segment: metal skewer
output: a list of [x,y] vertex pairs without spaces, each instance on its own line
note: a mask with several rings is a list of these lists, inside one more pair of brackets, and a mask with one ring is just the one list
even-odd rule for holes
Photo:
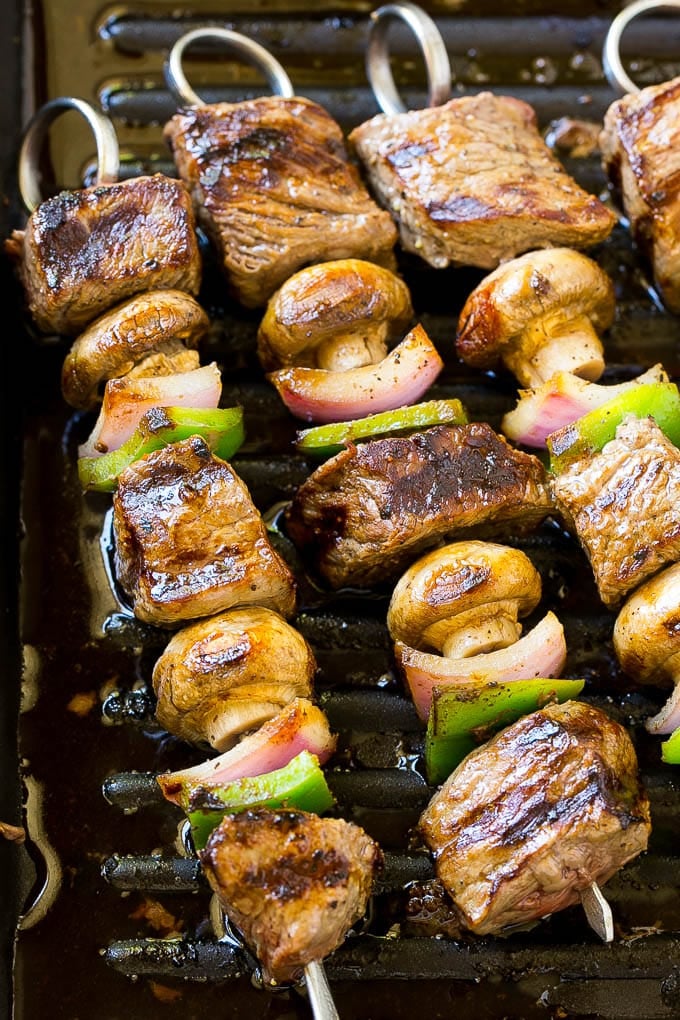
[[117,137],[112,123],[105,115],[83,100],[69,96],[61,96],[53,99],[43,105],[30,120],[24,133],[19,156],[18,176],[20,193],[26,209],[30,214],[42,201],[39,168],[42,149],[45,143],[50,125],[67,110],[75,110],[86,119],[94,134],[97,156],[96,185],[118,182],[119,166],[119,149]]
[[327,979],[323,963],[319,961],[313,961],[304,968],[305,981],[313,1014],[315,1020],[339,1020],[339,1015],[337,1011]]
[[632,19],[641,14],[658,9],[680,8],[680,0],[634,0],[636,1],[623,8],[613,20],[607,33],[603,49],[602,59],[604,72],[611,86],[622,93],[638,93],[640,89],[627,74],[624,69],[620,54],[620,46],[622,33]]
[[397,19],[403,21],[412,31],[422,52],[428,80],[428,107],[438,106],[447,102],[451,92],[451,68],[444,41],[434,20],[424,11],[409,0],[401,0],[401,2],[385,4],[371,13],[371,20],[366,58],[366,71],[375,96],[383,113],[393,115],[406,112],[407,108],[399,96],[391,71],[387,41],[387,34],[390,21]]
[[614,924],[611,908],[604,896],[597,883],[593,882],[590,886],[581,893],[581,902],[589,925],[604,942],[612,942],[614,938]]

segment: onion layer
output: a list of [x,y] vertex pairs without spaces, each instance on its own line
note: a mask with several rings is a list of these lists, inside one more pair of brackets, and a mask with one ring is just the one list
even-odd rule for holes
[[395,645],[396,657],[407,681],[416,710],[423,721],[428,719],[434,686],[442,688],[459,683],[478,683],[482,685],[492,682],[507,682],[537,677],[554,678],[560,674],[565,664],[567,651],[562,624],[552,612],[548,613],[527,635],[506,648],[465,658],[451,659],[435,654],[422,652],[398,641]]
[[221,374],[215,362],[189,372],[161,376],[123,377],[110,380],[106,385],[103,401],[99,416],[93,430],[85,443],[79,447],[79,457],[96,457],[118,448],[132,436],[138,426],[143,415],[152,407],[172,407],[217,408],[222,390]]
[[204,784],[222,784],[238,779],[260,775],[282,768],[304,749],[315,755],[321,764],[326,762],[335,749],[337,739],[331,734],[326,716],[320,709],[307,699],[298,698],[253,733],[245,737],[232,749],[212,759],[186,770],[159,775],[158,782],[166,799],[181,806],[185,792],[189,787]]
[[350,420],[412,404],[419,400],[443,370],[443,361],[422,326],[417,325],[382,361],[375,365],[335,372],[305,367],[288,367],[268,374],[267,378],[272,382],[289,411],[297,418],[310,422],[326,423]]

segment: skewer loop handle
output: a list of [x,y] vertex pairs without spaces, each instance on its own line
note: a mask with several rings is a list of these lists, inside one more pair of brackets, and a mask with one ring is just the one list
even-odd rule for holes
[[207,26],[190,31],[181,36],[171,48],[164,66],[164,73],[167,86],[180,106],[200,106],[207,105],[189,84],[182,66],[184,54],[189,47],[197,42],[209,40],[222,42],[226,50],[244,58],[264,74],[274,94],[291,99],[295,94],[291,81],[283,67],[267,49],[242,34],[224,28]]
[[613,20],[607,33],[604,44],[602,58],[604,72],[611,86],[622,94],[629,93],[639,93],[640,89],[624,70],[620,54],[620,45],[623,31],[634,18],[644,13],[658,9],[675,9],[680,8],[680,0],[634,0],[634,2],[623,8]]
[[96,185],[115,183],[118,179],[120,161],[118,140],[113,125],[109,119],[87,102],[76,97],[64,96],[52,99],[41,107],[34,115],[25,129],[19,155],[18,180],[21,197],[28,212],[32,212],[43,200],[39,179],[39,165],[41,153],[50,125],[66,110],[75,109],[88,121],[94,135],[97,153],[97,170],[95,180]]
[[428,107],[443,105],[451,96],[451,68],[444,41],[433,19],[417,5],[406,0],[383,5],[372,13],[366,60],[366,71],[375,96],[383,113],[393,115],[405,112],[406,108],[397,91],[390,65],[387,41],[387,34],[390,20],[397,19],[404,21],[416,37],[424,59],[428,82]]

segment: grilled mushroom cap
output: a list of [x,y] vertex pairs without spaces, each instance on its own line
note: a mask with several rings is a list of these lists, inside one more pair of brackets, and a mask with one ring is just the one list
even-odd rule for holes
[[134,297],[96,319],[74,342],[63,363],[61,383],[64,399],[73,407],[84,410],[92,408],[101,402],[100,388],[103,382],[129,374],[141,361],[163,353],[172,360],[166,371],[157,365],[144,374],[169,374],[198,368],[197,356],[193,353],[187,363],[187,348],[195,348],[209,328],[209,318],[198,302],[187,293],[176,290],[155,290]]
[[411,323],[413,312],[410,293],[405,283],[392,272],[375,264],[357,259],[344,259],[319,264],[302,270],[292,276],[270,299],[258,332],[258,355],[265,371],[292,366],[299,366],[341,371],[379,362],[386,356],[390,340],[402,336]]
[[622,607],[617,617],[613,632],[614,649],[621,667],[627,674],[644,683],[677,683],[680,679],[680,562],[659,573],[639,586]]
[[156,715],[162,726],[189,742],[208,743],[220,752],[229,749],[241,734],[262,724],[296,697],[310,698],[316,665],[312,651],[305,639],[278,614],[264,607],[251,607],[231,610],[188,626],[176,633],[155,665],[152,680],[158,700]]
[[592,381],[598,380],[605,368],[603,349],[598,333],[609,328],[614,319],[615,297],[612,281],[596,262],[579,252],[566,248],[554,248],[529,253],[503,264],[484,279],[468,298],[460,315],[456,343],[458,355],[468,364],[483,369],[494,368],[500,361],[514,374],[522,386],[537,387],[561,370]]
[[454,543],[428,553],[409,568],[396,585],[388,608],[387,625],[392,639],[417,648],[432,647],[449,657],[458,658],[507,646],[516,641],[522,630],[517,617],[526,615],[536,607],[542,593],[540,576],[527,556],[519,550],[494,543],[477,541],[463,541]]

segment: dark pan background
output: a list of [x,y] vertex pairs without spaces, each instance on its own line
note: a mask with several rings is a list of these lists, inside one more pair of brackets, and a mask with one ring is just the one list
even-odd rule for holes
[[[112,942],[155,934],[139,912],[145,896],[137,889],[123,895],[100,874],[110,855],[171,852],[178,819],[174,808],[158,804],[126,814],[105,801],[101,784],[121,772],[177,767],[202,756],[156,731],[143,688],[166,637],[135,625],[116,603],[103,573],[99,544],[110,500],[81,495],[75,472],[75,449],[93,423],[87,416],[71,415],[61,399],[58,374],[68,345],[60,338],[37,337],[23,315],[21,297],[6,259],[2,260],[4,364],[2,374],[0,602],[0,820],[19,821],[22,816],[18,763],[31,788],[29,843],[23,848],[0,841],[1,1001],[8,1017],[13,999],[15,1020],[202,1020],[206,1017],[304,1019],[310,1012],[298,993],[263,994],[246,977],[220,985],[181,981],[187,970],[171,969],[134,980],[110,967],[101,954]],[[544,602],[564,619],[571,651],[565,675],[586,677],[585,696],[629,724],[653,792],[654,832],[649,859],[608,885],[617,921],[628,936],[660,923],[668,937],[632,939],[611,952],[599,945],[576,909],[544,923],[530,935],[460,953],[484,979],[333,981],[342,1020],[409,1020],[425,1008],[432,1019],[464,1011],[481,1020],[586,1017],[645,1020],[680,1017],[679,860],[676,843],[680,792],[677,773],[659,763],[659,742],[646,737],[641,721],[661,704],[665,693],[639,691],[618,671],[610,641],[613,617],[599,606],[583,557],[574,544],[546,535],[527,546],[544,576]],[[93,0],[49,0],[26,7],[5,0],[0,38],[0,164],[4,200],[0,205],[3,235],[24,222],[14,180],[21,124],[45,99],[70,93],[100,104],[116,121],[126,174],[173,170],[160,132],[175,107],[163,84],[162,63],[168,48],[181,32],[209,21],[242,31],[268,46],[286,67],[299,93],[324,104],[346,130],[377,112],[362,66],[370,3],[260,2],[167,3],[138,0],[126,6]],[[614,95],[602,75],[600,56],[604,35],[619,3],[480,2],[425,4],[443,30],[460,94],[490,87],[531,101],[544,128],[564,113],[599,121]],[[354,772],[392,769],[419,756],[419,731],[394,732],[384,720],[359,725],[352,698],[385,692],[396,718],[407,717],[384,630],[385,591],[366,599],[324,597],[304,583],[301,627],[315,648],[321,669],[319,690],[340,731],[344,758]],[[288,498],[310,467],[291,453],[295,427],[260,373],[253,342],[260,314],[235,309],[208,257],[202,300],[215,322],[202,359],[217,358],[225,377],[223,403],[244,403],[248,440],[235,462],[263,512]],[[621,226],[595,255],[616,281],[618,314],[607,343],[607,383],[627,378],[659,361],[677,377],[680,320],[666,314],[649,295],[640,260]],[[458,310],[482,274],[471,270],[435,271],[402,258],[418,314],[447,362],[435,395],[460,395],[474,417],[496,423],[515,400],[514,382],[505,376],[481,377],[455,362],[452,343]],[[630,26],[623,54],[641,84],[680,74],[680,17],[657,15]],[[237,100],[263,92],[257,74],[206,48],[188,62],[191,80],[209,100]],[[70,188],[90,178],[93,146],[86,130],[70,113],[55,126],[50,154],[54,178]],[[394,808],[344,805],[391,850],[403,850],[419,810],[413,803]],[[410,106],[424,105],[422,70],[409,33],[395,29],[396,73]],[[205,894],[155,895],[191,933],[207,938]],[[585,187],[600,194],[605,184],[596,158],[564,161]],[[17,916],[49,901],[57,893],[45,917],[20,934],[11,987],[12,937]],[[22,644],[26,649],[25,701],[17,747]],[[74,695],[92,695],[95,706],[82,717],[72,710]],[[388,898],[373,925],[400,908]],[[43,858],[52,851],[60,867],[46,871]],[[426,950],[425,972],[444,945]],[[103,700],[112,726],[102,723]]]

